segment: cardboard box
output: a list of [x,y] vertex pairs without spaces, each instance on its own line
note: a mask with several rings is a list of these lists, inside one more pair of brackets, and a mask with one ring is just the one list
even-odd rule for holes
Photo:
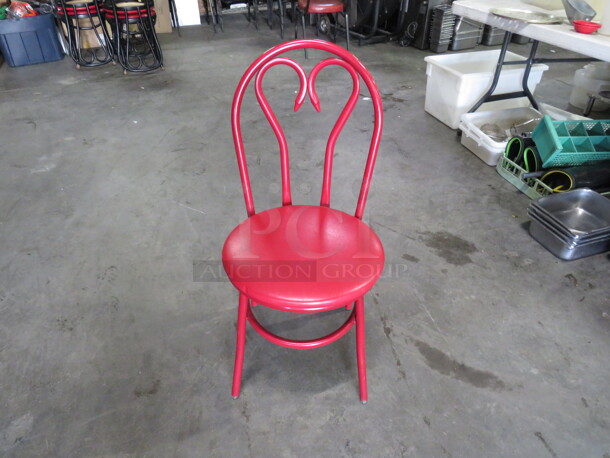
[[[101,47],[100,40],[102,41],[103,43],[104,37],[101,28],[97,32],[101,38],[98,40],[95,30],[80,30],[80,35],[81,47],[84,49],[93,48],[97,48]],[[78,18],[78,23],[80,27],[90,27],[91,25],[89,19],[85,18]],[[62,19],[60,22],[64,36],[67,37],[66,24]],[[104,22],[108,34],[111,38],[112,34],[110,25],[105,21]],[[74,20],[74,18],[70,18],[69,20]]]
[[155,0],[155,8],[157,19],[155,26],[155,30],[158,34],[161,33],[171,33],[172,31],[171,17],[168,0]]

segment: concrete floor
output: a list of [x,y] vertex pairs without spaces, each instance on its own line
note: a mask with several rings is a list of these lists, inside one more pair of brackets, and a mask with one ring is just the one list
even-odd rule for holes
[[[369,404],[359,403],[353,332],[330,347],[303,352],[275,347],[249,330],[242,395],[237,401],[230,398],[237,296],[231,285],[221,279],[202,280],[194,267],[199,261],[218,262],[224,237],[245,215],[229,125],[230,102],[239,77],[251,60],[280,41],[278,32],[262,25],[257,33],[240,14],[226,18],[225,32],[215,34],[205,25],[162,37],[166,70],[152,74],[124,76],[118,67],[76,70],[70,60],[22,68],[0,67],[0,455],[4,457],[446,457],[610,457],[610,314],[607,254],[567,263],[556,259],[528,235],[527,199],[460,144],[455,132],[424,112],[425,52],[388,43],[352,49],[375,76],[385,101],[385,131],[366,217],[386,245],[388,272],[367,297]],[[341,78],[320,79],[324,113],[316,116],[310,105],[285,118],[294,148],[293,179],[302,203],[316,201],[326,125],[339,108],[330,96],[342,86]],[[278,204],[276,145],[254,102],[246,106],[244,118],[259,208]],[[336,198],[339,208],[354,208],[352,185],[360,167],[367,124],[365,100],[338,144]],[[301,337],[319,335],[344,317],[343,311],[319,318],[260,313],[277,333]],[[541,100],[565,108],[575,64],[557,64],[546,73],[537,93]],[[293,96],[294,82],[274,88],[279,104]]]

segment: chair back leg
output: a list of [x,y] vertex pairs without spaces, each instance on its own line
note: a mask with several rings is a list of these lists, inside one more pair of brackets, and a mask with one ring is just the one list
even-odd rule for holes
[[361,401],[364,405],[368,400],[368,394],[366,368],[366,358],[365,323],[364,298],[360,297],[356,302],[356,336],[357,358],[360,397]]

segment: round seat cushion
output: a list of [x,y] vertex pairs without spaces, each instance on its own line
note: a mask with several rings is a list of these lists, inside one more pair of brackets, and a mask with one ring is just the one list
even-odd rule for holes
[[[309,7],[306,13],[333,13],[340,12],[344,10],[344,3],[340,0],[310,0]],[[304,11],[307,6],[307,0],[299,0],[298,3],[299,7]]]
[[[110,7],[106,7],[102,10],[108,19],[114,19],[114,18],[122,20],[131,19],[148,18],[148,8],[145,4],[138,2],[121,2],[115,4],[116,8],[116,12]],[[151,7],[150,10],[150,15],[155,18],[156,15],[155,9]]]
[[94,3],[93,0],[74,0],[65,3],[66,7],[65,10],[61,5],[57,5],[57,13],[60,15],[77,16],[81,16],[96,15],[99,13],[97,3]]
[[382,273],[384,262],[384,251],[380,240],[371,228],[360,220],[344,212],[326,207],[302,205],[290,205],[271,209],[253,215],[235,228],[226,239],[222,254],[224,268],[230,280],[238,290],[252,299],[254,303],[282,310],[310,312],[328,310],[347,305],[364,295],[374,284]]

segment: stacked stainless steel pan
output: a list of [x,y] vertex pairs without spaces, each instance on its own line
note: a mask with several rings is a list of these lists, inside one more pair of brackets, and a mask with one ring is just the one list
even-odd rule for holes
[[573,260],[600,253],[610,250],[610,200],[594,191],[584,188],[562,193],[552,194],[531,203],[528,209],[528,213],[532,220],[530,226],[530,235],[556,256],[565,260]]

